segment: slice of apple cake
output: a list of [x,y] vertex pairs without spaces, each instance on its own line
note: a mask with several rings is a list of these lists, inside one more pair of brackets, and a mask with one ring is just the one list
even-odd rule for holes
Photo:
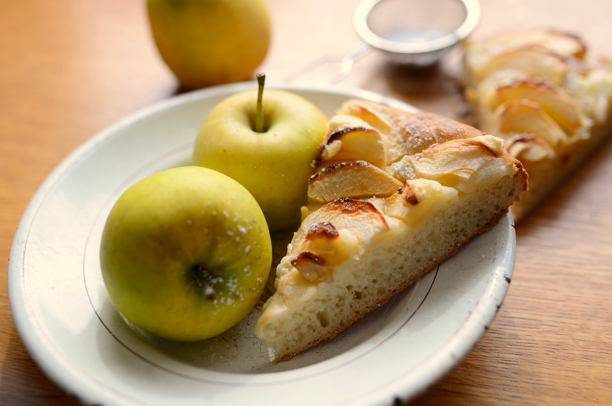
[[323,340],[333,337],[369,311],[378,307],[454,253],[470,238],[493,227],[527,187],[527,175],[520,164],[504,150],[502,140],[460,123],[433,114],[405,112],[371,102],[351,100],[344,104],[330,122],[330,131],[321,149],[320,158],[314,163],[320,170],[309,179],[308,192],[309,205],[303,209],[303,219],[276,271],[275,294],[267,301],[255,326],[255,334],[274,350],[276,361],[286,360]]
[[520,160],[529,174],[530,189],[512,209],[515,221],[519,222],[570,172],[587,156],[612,129],[612,62],[592,55],[579,37],[563,31],[550,29],[531,29],[501,33],[467,43],[464,54],[464,81],[467,99],[474,105],[478,128],[506,139],[505,149],[514,157]]

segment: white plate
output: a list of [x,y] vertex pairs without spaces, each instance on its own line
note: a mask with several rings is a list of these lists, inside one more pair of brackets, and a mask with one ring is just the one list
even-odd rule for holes
[[[255,87],[254,83],[242,83],[208,89],[172,98],[125,119],[92,138],[62,162],[39,189],[22,218],[11,249],[8,278],[11,309],[19,332],[31,355],[55,382],[85,403],[111,405],[145,404],[158,405],[286,405],[389,404],[415,396],[441,377],[462,359],[482,335],[504,299],[514,266],[515,235],[510,216],[505,216],[493,231],[478,236],[447,261],[379,309],[366,316],[338,337],[284,363],[271,364],[265,346],[253,336],[251,327],[257,311],[238,326],[218,338],[196,343],[174,343],[137,334],[121,319],[109,299],[100,274],[98,251],[102,227],[113,203],[127,187],[143,177],[161,170],[189,163],[192,144],[202,119],[215,104],[230,94]],[[366,92],[347,92],[308,88],[288,88],[317,104],[329,117],[348,97],[361,97],[401,107],[403,103]]]

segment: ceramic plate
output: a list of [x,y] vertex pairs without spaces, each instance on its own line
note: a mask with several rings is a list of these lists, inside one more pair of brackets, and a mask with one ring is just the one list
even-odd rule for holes
[[[92,138],[61,163],[39,189],[21,220],[11,249],[8,280],[11,308],[19,333],[32,356],[55,382],[86,404],[123,405],[317,405],[361,404],[383,405],[414,397],[446,373],[463,358],[483,334],[505,296],[514,266],[515,235],[510,215],[503,218],[493,230],[475,238],[452,257],[382,307],[368,314],[340,335],[284,363],[271,364],[267,349],[251,332],[258,308],[235,328],[213,339],[195,343],[179,343],[166,341],[135,332],[119,316],[107,294],[101,276],[98,255],[101,234],[106,217],[116,199],[129,186],[144,177],[167,168],[189,164],[192,146],[201,121],[212,107],[232,93],[256,87],[252,82],[212,88],[171,98],[123,120]],[[292,87],[288,89],[308,98],[329,116],[349,97],[360,97],[408,109],[408,105],[370,93]]]

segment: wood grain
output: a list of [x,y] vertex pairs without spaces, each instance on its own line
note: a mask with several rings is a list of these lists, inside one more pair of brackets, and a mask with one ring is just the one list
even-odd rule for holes
[[[517,230],[517,254],[515,271],[505,304],[483,338],[460,365],[413,402],[418,405],[463,404],[612,404],[612,203],[612,142],[608,142],[546,200]],[[148,30],[144,1],[107,0],[103,2],[26,0],[19,2],[3,1],[0,16],[0,263],[6,264],[16,227],[29,201],[49,172],[76,147],[108,125],[130,113],[177,93],[178,85],[157,54]],[[270,78],[281,78],[304,63],[324,53],[341,54],[361,44],[352,27],[352,13],[359,0],[326,1],[320,0],[269,0],[274,26],[274,40],[262,68]],[[560,1],[556,0],[482,0],[483,17],[475,35],[506,29],[541,26],[566,28],[581,35],[595,51],[612,56],[611,2],[604,0]],[[415,72],[390,66],[374,51],[357,61],[353,73],[336,87],[359,88],[390,95],[424,109],[469,122],[470,117],[455,79],[459,55],[455,52],[437,69]],[[0,405],[77,405],[77,401],[49,380],[28,355],[14,326],[8,302],[5,265],[0,270]],[[339,67],[329,63],[301,79],[298,84],[324,85],[325,79]]]

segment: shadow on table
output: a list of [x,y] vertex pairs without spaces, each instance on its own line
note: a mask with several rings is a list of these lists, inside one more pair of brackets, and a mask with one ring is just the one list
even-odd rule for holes
[[372,59],[374,80],[370,83],[363,83],[364,87],[373,86],[369,90],[386,94],[409,103],[422,110],[446,116],[464,123],[473,125],[474,121],[469,104],[465,100],[463,88],[459,80],[460,54],[452,54],[441,63],[428,68],[415,69],[385,62],[382,58]]

